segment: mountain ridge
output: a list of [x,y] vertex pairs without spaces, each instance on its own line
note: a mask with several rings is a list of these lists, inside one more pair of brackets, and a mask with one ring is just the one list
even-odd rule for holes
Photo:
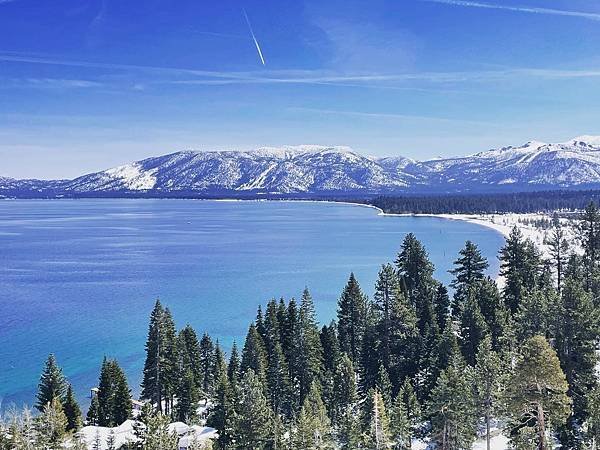
[[509,146],[464,156],[419,161],[401,156],[377,157],[361,155],[348,147],[309,145],[273,147],[263,147],[246,151],[209,151],[199,152],[186,150],[148,158],[68,180],[19,180],[0,175],[0,194],[4,197],[114,195],[126,193],[163,196],[185,192],[198,195],[278,195],[354,193],[435,192],[475,192],[499,190],[522,190],[600,186],[600,136],[580,136],[563,143],[546,143],[533,140],[520,146]]

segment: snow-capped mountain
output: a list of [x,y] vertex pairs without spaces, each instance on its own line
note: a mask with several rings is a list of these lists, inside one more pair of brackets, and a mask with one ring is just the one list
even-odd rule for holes
[[564,143],[554,144],[533,141],[520,146],[494,149],[464,157],[417,161],[402,157],[375,158],[363,156],[346,147],[304,146],[259,149],[252,151],[179,152],[151,158],[69,180],[44,181],[40,180],[18,180],[0,177],[0,196],[69,196],[139,194],[163,196],[178,194],[237,196],[269,194],[289,195],[294,194],[334,194],[411,192],[475,192],[495,190],[512,190],[587,187],[600,187],[600,137],[582,136]]

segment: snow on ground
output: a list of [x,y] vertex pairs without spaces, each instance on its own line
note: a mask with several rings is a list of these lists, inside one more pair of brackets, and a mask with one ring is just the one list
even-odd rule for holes
[[[131,420],[127,420],[122,425],[113,428],[92,426],[87,426],[83,428],[78,432],[78,436],[82,439],[86,446],[90,450],[95,448],[95,443],[100,442],[99,450],[106,450],[108,447],[108,439],[113,433],[115,441],[115,448],[118,448],[128,443],[135,442],[137,439],[134,430],[135,421]],[[195,425],[189,426],[182,422],[175,422],[168,425],[169,432],[176,433],[179,437],[178,449],[186,449],[191,443],[204,441],[208,439],[215,439],[217,436],[217,432],[214,428]]]
[[[510,213],[505,214],[488,214],[476,215],[454,214],[444,214],[439,216],[447,219],[462,220],[491,228],[502,234],[502,235],[507,238],[515,225],[522,233],[524,237],[532,241],[542,253],[545,258],[549,257],[549,247],[545,242],[550,239],[552,232],[552,228],[543,228],[536,225],[543,221],[552,221],[552,214],[532,213],[524,214]],[[575,235],[575,230],[572,222],[566,219],[561,219],[561,225],[565,233],[565,238],[571,247],[576,242]],[[572,250],[579,251],[577,247]]]
[[[505,436],[500,434],[491,438],[490,445],[491,450],[504,450],[509,448],[509,439]],[[487,444],[485,439],[480,439],[475,442],[472,448],[474,450],[487,450]]]
[[[544,258],[549,258],[549,246],[544,242],[551,237],[552,232],[552,228],[543,228],[535,224],[544,221],[552,221],[552,214],[534,213],[521,214],[517,213],[493,214],[403,214],[386,213],[379,208],[369,205],[361,205],[375,208],[379,211],[379,215],[389,216],[436,217],[451,220],[460,220],[484,226],[493,229],[507,238],[515,225],[520,230],[525,238],[531,240],[538,248],[541,251]],[[571,247],[570,249],[580,253],[581,249],[577,246],[577,241],[575,231],[575,222],[561,217],[560,221],[565,234],[565,238]]]

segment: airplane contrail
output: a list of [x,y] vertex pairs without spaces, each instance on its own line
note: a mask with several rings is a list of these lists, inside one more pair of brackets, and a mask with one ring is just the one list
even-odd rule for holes
[[444,4],[448,5],[466,7],[503,10],[526,13],[576,17],[593,20],[600,20],[600,13],[585,12],[579,11],[553,9],[551,8],[517,6],[513,6],[498,4],[486,3],[470,0],[419,0],[424,2]]
[[253,31],[252,27],[246,12],[243,8],[243,13],[246,21],[248,25],[251,35],[256,47],[259,56],[263,65],[264,67],[265,65],[265,59],[264,59],[262,51]]

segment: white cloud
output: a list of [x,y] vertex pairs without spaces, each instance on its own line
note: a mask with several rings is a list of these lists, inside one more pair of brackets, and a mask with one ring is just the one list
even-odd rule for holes
[[419,0],[424,2],[435,3],[455,6],[477,8],[502,10],[526,13],[551,15],[573,17],[582,18],[592,20],[600,20],[600,13],[595,13],[578,11],[562,10],[550,8],[537,7],[515,6],[503,5],[464,0]]

